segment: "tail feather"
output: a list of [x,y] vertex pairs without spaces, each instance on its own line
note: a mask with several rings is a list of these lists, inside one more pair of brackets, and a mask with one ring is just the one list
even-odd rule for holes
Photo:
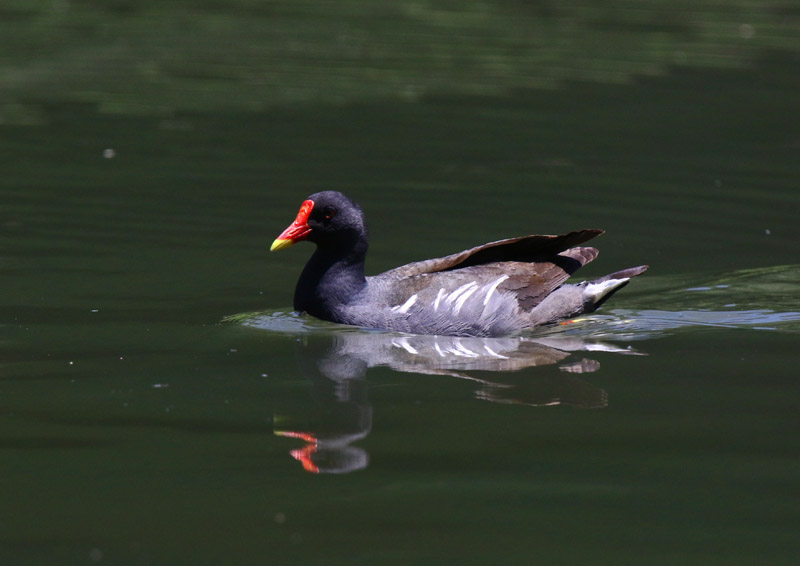
[[647,264],[635,267],[629,268],[612,273],[591,281],[591,283],[598,283],[606,281],[610,279],[629,279],[639,275],[646,271],[649,267]]

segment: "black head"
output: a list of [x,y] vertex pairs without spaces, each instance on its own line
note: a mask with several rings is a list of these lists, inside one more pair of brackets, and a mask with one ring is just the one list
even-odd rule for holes
[[350,247],[366,239],[366,231],[363,213],[358,205],[344,194],[336,191],[323,191],[309,196],[302,205],[294,222],[280,234],[271,247],[273,251],[293,244],[299,241],[306,240],[316,243],[320,248],[335,248]]

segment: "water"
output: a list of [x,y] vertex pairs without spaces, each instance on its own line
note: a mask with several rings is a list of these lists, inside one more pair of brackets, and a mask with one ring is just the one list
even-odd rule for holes
[[[0,556],[4,564],[431,563],[794,564],[800,551],[797,348],[800,327],[797,59],[781,40],[784,28],[733,22],[734,40],[689,39],[687,58],[706,53],[705,67],[667,66],[653,53],[666,28],[620,27],[654,49],[636,51],[647,77],[608,63],[625,51],[624,40],[569,70],[576,45],[541,73],[547,91],[518,79],[541,64],[519,55],[496,61],[494,86],[476,71],[487,45],[437,42],[439,58],[397,61],[396,76],[413,77],[420,89],[395,95],[384,76],[355,87],[363,67],[354,65],[326,97],[313,87],[331,74],[294,52],[309,73],[292,105],[272,86],[255,105],[245,61],[224,50],[197,78],[188,67],[133,66],[131,46],[147,44],[145,7],[119,5],[97,19],[133,43],[117,43],[117,66],[90,88],[72,51],[58,55],[71,82],[56,90],[59,74],[28,62],[41,85],[4,75],[3,176],[0,188],[0,447],[2,463]],[[271,255],[267,246],[293,218],[305,195],[323,189],[341,189],[363,204],[372,236],[367,271],[375,272],[503,237],[597,227],[608,231],[597,243],[602,255],[579,275],[591,277],[645,262],[652,266],[594,315],[511,339],[481,340],[405,336],[327,324],[291,313],[292,287],[311,249],[306,243]],[[453,53],[467,53],[438,91],[431,70]],[[229,101],[215,74],[226,67],[244,76]],[[122,82],[129,67],[154,79],[141,93]],[[226,38],[230,29],[206,14],[197,20]],[[17,25],[34,25],[27,7],[12,10]],[[75,28],[64,24],[59,41],[73,46]],[[579,28],[594,19],[583,10],[571,20]],[[309,30],[327,37],[322,15]],[[473,30],[477,11],[457,23]],[[350,33],[364,43],[374,27]],[[723,66],[714,55],[735,53]],[[275,17],[301,17],[288,8]]]

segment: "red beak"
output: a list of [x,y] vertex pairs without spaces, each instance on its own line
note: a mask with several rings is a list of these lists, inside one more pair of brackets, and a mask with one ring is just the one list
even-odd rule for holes
[[275,251],[292,245],[305,239],[312,230],[308,225],[308,218],[314,206],[313,200],[305,200],[302,204],[296,218],[278,237],[271,245],[270,251]]

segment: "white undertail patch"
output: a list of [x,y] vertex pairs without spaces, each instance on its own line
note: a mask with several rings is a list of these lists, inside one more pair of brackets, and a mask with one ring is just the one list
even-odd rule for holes
[[583,296],[589,298],[594,303],[600,301],[604,296],[629,280],[629,278],[624,278],[620,279],[611,279],[597,283],[589,283],[583,292]]

